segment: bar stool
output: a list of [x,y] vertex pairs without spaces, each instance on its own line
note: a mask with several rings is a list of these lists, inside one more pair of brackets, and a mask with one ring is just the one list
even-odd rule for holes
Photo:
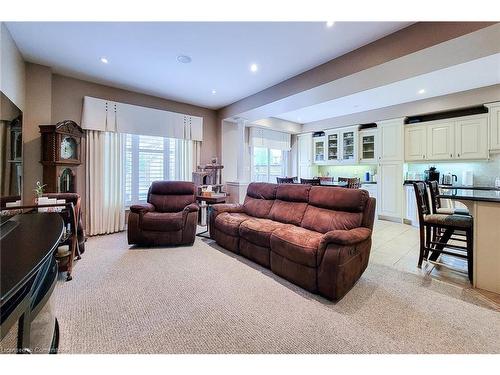
[[[468,278],[472,283],[473,277],[473,218],[469,215],[435,213],[431,213],[426,185],[424,182],[414,182],[413,184],[416,196],[416,201],[420,227],[420,250],[418,263],[418,267],[421,268],[423,260],[427,261],[436,262],[440,255],[444,254],[466,259],[468,267]],[[448,244],[450,240],[466,242],[466,246]],[[465,233],[465,239],[456,236],[457,232]]]
[[427,181],[431,198],[431,205],[433,213],[444,214],[452,214],[469,215],[469,212],[467,208],[443,208],[441,204],[441,199],[438,197],[439,193],[439,186],[437,181]]

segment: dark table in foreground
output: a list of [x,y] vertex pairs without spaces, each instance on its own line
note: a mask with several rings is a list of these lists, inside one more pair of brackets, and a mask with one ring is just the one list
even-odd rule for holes
[[[31,313],[46,301],[53,289],[53,284],[44,287],[45,280],[39,276],[41,271],[47,272],[53,262],[55,265],[54,253],[63,234],[64,223],[58,213],[33,213],[17,215],[1,225],[0,252],[1,266],[0,277],[0,301],[1,333],[2,339],[16,321],[19,320],[20,337],[18,343],[18,348],[27,348],[29,344],[29,332],[31,321],[34,317]],[[55,273],[57,277],[57,268]]]

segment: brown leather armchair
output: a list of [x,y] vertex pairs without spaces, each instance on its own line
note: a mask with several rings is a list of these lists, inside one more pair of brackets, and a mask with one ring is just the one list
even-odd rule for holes
[[199,207],[196,202],[195,187],[192,182],[174,181],[154,181],[148,192],[147,203],[130,206],[130,212],[128,218],[128,227],[127,232],[129,244],[150,245],[180,245],[193,244],[195,239]]

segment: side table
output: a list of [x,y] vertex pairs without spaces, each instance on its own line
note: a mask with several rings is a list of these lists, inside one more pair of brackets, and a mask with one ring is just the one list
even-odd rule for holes
[[198,202],[205,202],[207,206],[207,223],[206,225],[207,229],[201,232],[196,234],[196,236],[204,238],[210,238],[209,233],[209,224],[210,206],[214,204],[225,203],[228,196],[212,197],[197,195],[196,198]]

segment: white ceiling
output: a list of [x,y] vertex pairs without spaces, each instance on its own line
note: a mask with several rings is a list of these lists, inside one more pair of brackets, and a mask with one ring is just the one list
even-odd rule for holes
[[[414,101],[448,94],[496,84],[500,84],[500,53],[427,73],[386,85],[342,97],[275,116],[281,119],[301,123],[308,123],[331,118]],[[425,93],[419,93],[420,89],[425,89]]]
[[[324,22],[222,22],[216,23],[198,22],[117,23],[65,22],[8,22],[7,26],[26,61],[52,66],[54,72],[96,82],[211,108],[219,108],[262,90],[409,25],[409,22],[337,22],[329,29]],[[189,55],[193,60],[188,65],[177,62],[177,55]],[[259,64],[259,71],[251,74],[249,66],[253,63]],[[108,64],[100,63],[101,56],[109,60]]]

